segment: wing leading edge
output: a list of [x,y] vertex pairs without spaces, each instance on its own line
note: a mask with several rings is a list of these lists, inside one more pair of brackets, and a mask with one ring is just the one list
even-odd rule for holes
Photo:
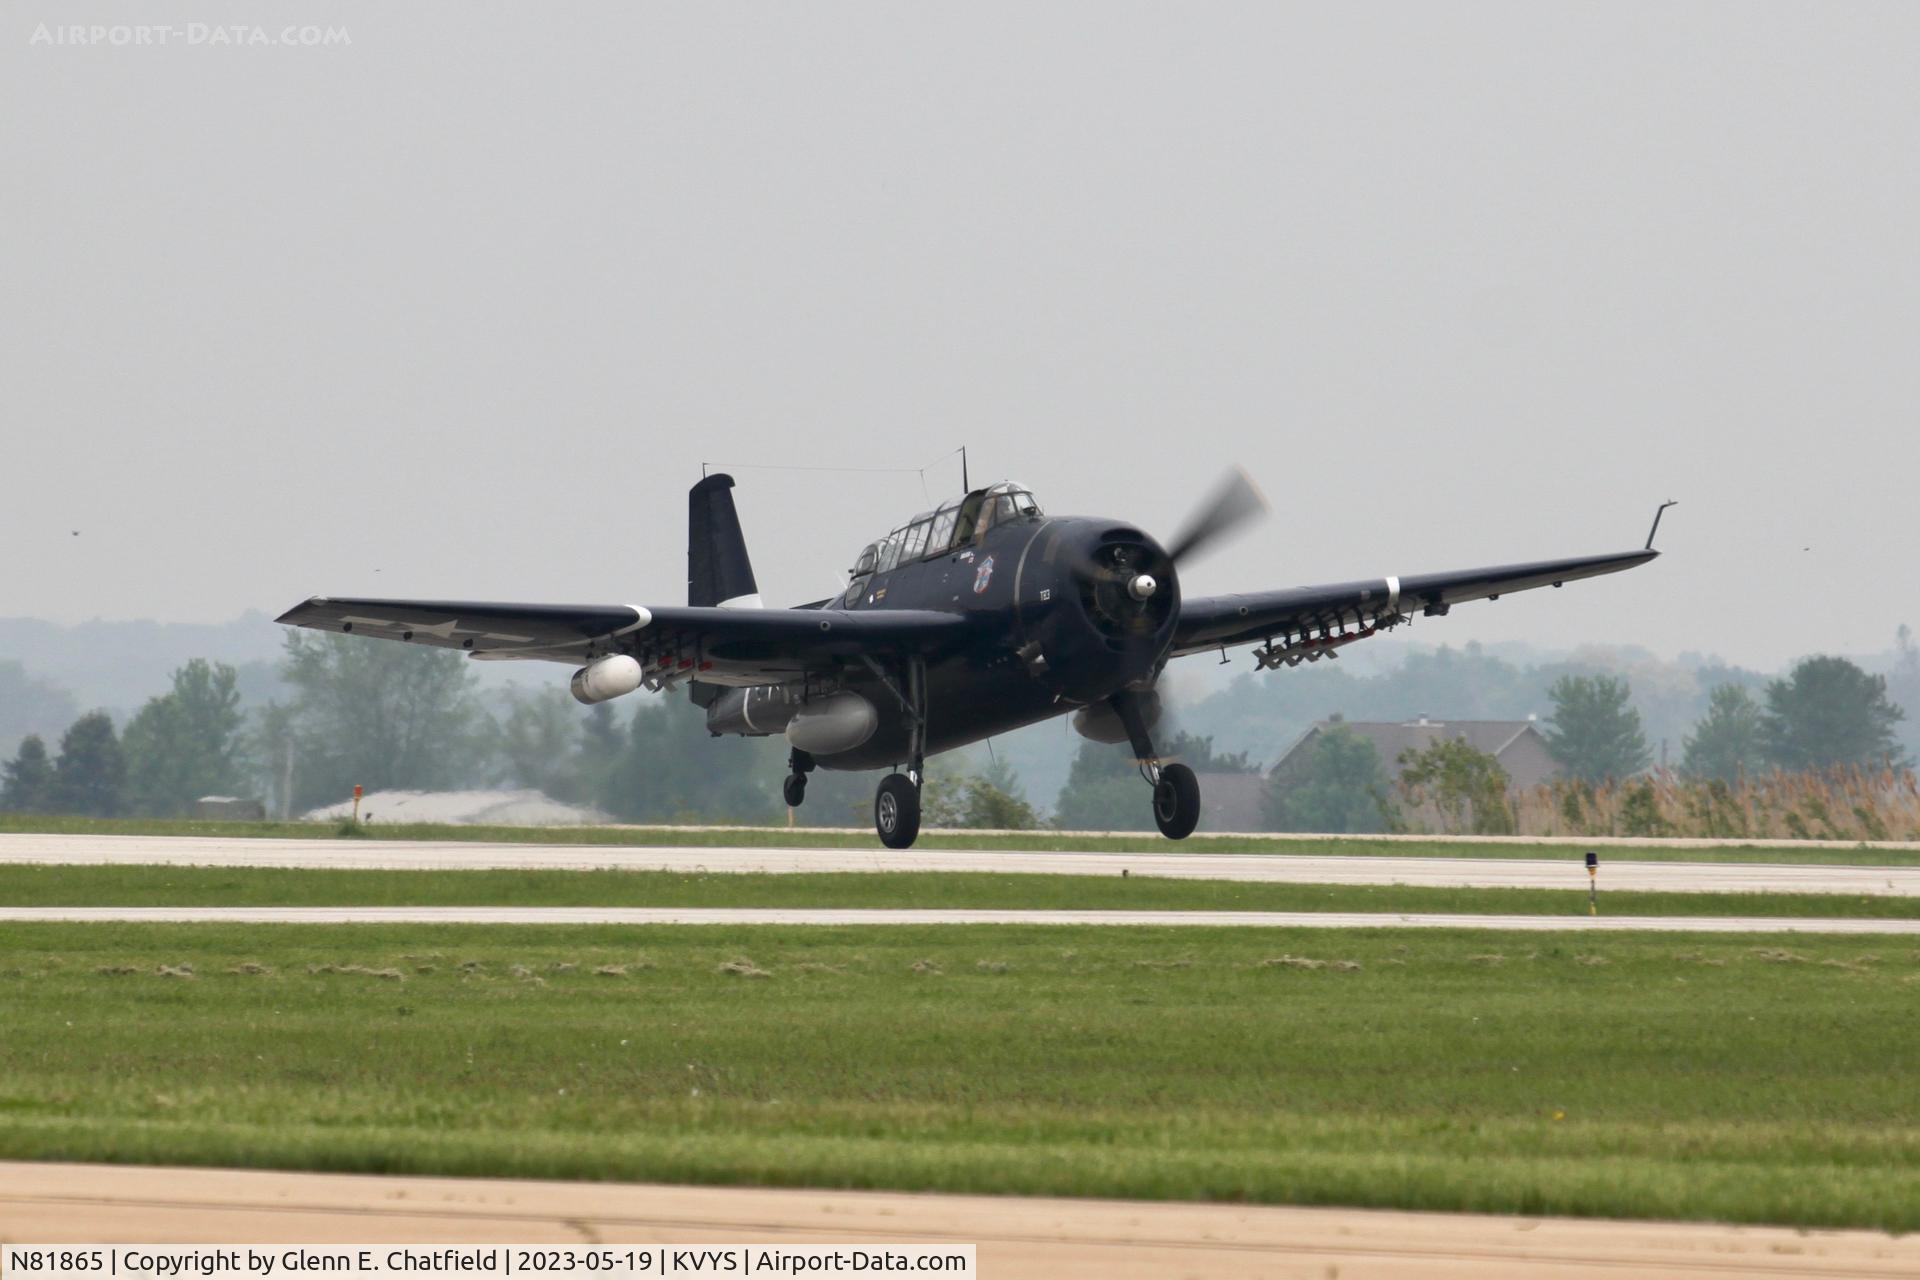
[[1261,641],[1286,643],[1354,625],[1371,634],[1371,628],[1392,626],[1418,611],[1428,615],[1444,614],[1454,605],[1624,571],[1656,558],[1659,552],[1644,548],[1635,551],[1430,574],[1183,600],[1173,652],[1178,655]]
[[615,653],[637,657],[651,680],[693,679],[716,684],[772,683],[833,666],[863,654],[904,653],[934,654],[964,642],[971,629],[964,615],[898,609],[862,614],[810,609],[750,609],[688,606],[552,605],[314,597],[278,617],[280,624],[465,651],[475,658],[498,660],[544,660],[576,665]]

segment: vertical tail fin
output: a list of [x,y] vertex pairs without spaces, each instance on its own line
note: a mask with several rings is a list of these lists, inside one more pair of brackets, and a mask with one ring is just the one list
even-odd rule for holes
[[[688,604],[695,606],[761,607],[761,601],[732,496],[733,477],[717,472],[694,485],[689,493]],[[693,682],[689,686],[693,702],[706,707],[721,692],[717,686]]]

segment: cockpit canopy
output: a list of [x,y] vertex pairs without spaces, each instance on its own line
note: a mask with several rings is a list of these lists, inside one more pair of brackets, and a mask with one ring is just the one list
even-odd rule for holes
[[1042,513],[1030,492],[1010,480],[976,491],[946,503],[933,512],[923,513],[863,549],[851,573],[856,580],[903,565],[956,550],[974,542],[988,530],[1000,524],[1038,519]]

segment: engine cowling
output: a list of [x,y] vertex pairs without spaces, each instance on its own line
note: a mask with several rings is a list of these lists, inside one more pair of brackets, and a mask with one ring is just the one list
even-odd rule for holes
[[[1178,617],[1180,590],[1172,559],[1156,541],[1136,528],[1099,520],[1067,519],[1050,524],[1023,565],[1017,606],[1023,632],[1022,654],[1034,676],[1069,701],[1093,706],[1121,688],[1150,688],[1170,650]],[[1094,725],[1092,736],[1108,729]]]
[[590,705],[606,701],[632,692],[641,686],[643,675],[641,664],[629,655],[612,655],[597,660],[576,671],[570,683],[571,692],[579,702]]

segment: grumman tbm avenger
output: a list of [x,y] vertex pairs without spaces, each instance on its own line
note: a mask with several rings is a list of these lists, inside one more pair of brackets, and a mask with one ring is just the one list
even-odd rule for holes
[[1252,484],[1236,470],[1179,534],[1164,545],[1134,524],[1115,519],[1048,516],[1025,487],[1009,482],[976,489],[908,521],[861,550],[843,592],[791,608],[765,608],[754,578],[727,474],[705,476],[690,492],[687,606],[547,605],[313,597],[279,617],[281,624],[465,651],[478,660],[548,660],[575,665],[571,691],[584,704],[685,685],[713,735],[784,736],[791,748],[783,797],[797,807],[813,770],[894,769],[878,784],[873,820],[884,845],[905,849],[918,837],[925,758],[1065,713],[1088,739],[1130,747],[1149,790],[1156,825],[1176,840],[1193,832],[1201,814],[1198,781],[1189,766],[1159,757],[1152,740],[1161,709],[1155,685],[1170,659],[1250,645],[1259,671],[1336,657],[1343,647],[1423,616],[1443,616],[1458,604],[1625,570],[1655,559],[1652,532],[1641,550],[1496,567],[1187,599],[1181,593],[1177,569],[1194,553],[1265,509]]

